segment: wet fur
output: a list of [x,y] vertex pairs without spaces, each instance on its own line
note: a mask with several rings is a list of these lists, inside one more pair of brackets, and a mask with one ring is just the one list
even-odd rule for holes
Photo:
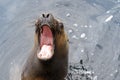
[[61,29],[60,27],[58,32],[56,29],[54,39],[56,40],[54,41],[55,47],[54,54],[53,58],[47,61],[42,61],[37,58],[37,53],[39,45],[39,40],[38,42],[39,38],[38,40],[39,36],[39,33],[35,31],[34,42],[34,46],[32,51],[29,56],[29,57],[26,62],[23,69],[21,77],[21,80],[66,80],[64,79],[67,73],[68,61],[68,39],[66,35],[64,29],[64,25]]

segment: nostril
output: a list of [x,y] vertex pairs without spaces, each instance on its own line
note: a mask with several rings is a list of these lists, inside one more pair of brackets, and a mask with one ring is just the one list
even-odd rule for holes
[[48,18],[50,14],[47,14],[47,18]]
[[42,15],[45,19],[45,14],[43,14]]

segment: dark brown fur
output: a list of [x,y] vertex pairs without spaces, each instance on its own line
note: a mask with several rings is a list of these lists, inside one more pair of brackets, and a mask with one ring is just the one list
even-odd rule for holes
[[[39,45],[39,32],[41,31],[36,29],[38,28],[40,24],[40,20],[37,21],[36,24],[35,38],[34,47],[28,59],[27,60],[27,61],[24,66],[21,77],[21,80],[66,80],[64,79],[67,73],[68,61],[68,39],[65,33],[63,24],[56,20],[57,19],[52,19],[51,23],[55,25],[51,27],[53,27],[54,39],[55,39],[54,44],[55,46],[54,55],[51,60],[45,61],[39,60],[37,57],[37,53]],[[49,16],[52,16],[50,13]],[[45,17],[45,15],[42,16]]]

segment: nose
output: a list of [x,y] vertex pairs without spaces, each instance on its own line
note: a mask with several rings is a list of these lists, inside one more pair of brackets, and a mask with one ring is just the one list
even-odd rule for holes
[[48,17],[52,14],[42,14],[42,17],[45,18],[50,18]]
[[42,14],[43,19],[44,18],[48,18],[51,17],[52,14]]
[[42,17],[48,21],[52,21],[54,19],[53,15],[49,13],[50,14],[42,14]]

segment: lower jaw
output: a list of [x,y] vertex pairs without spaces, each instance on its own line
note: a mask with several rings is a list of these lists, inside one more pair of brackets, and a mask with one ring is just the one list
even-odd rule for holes
[[38,50],[37,55],[38,59],[45,61],[49,60],[53,57],[54,53],[54,47],[50,45],[43,45],[39,51]]

